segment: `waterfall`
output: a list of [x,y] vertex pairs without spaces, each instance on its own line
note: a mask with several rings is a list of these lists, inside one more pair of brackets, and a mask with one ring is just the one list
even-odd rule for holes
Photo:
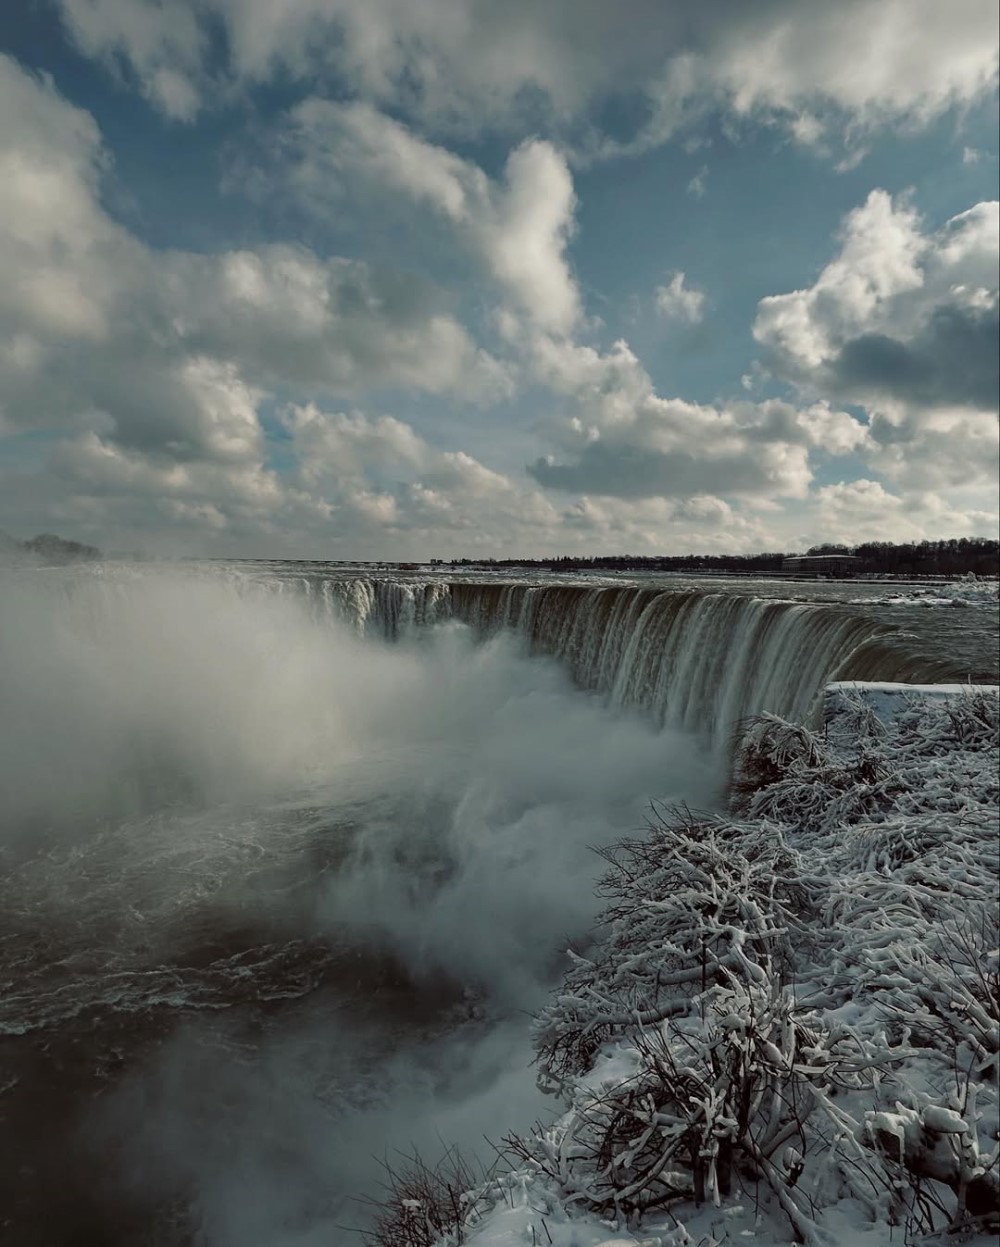
[[[580,688],[599,694],[615,707],[637,709],[653,720],[722,741],[746,717],[769,711],[800,722],[818,718],[823,687],[833,680],[878,680],[912,682],[960,681],[966,678],[958,663],[921,653],[913,638],[852,605],[761,598],[716,588],[494,581],[360,574],[328,565],[258,564],[189,567],[198,578],[222,576],[236,593],[288,596],[304,602],[316,621],[336,620],[362,636],[394,643],[450,620],[465,624],[483,639],[508,631],[518,637],[527,653],[558,658]],[[100,595],[109,609],[137,577],[162,575],[156,569],[108,571]],[[101,573],[89,572],[51,583],[60,595]],[[91,597],[88,610],[102,609]]]
[[616,707],[639,709],[657,721],[722,739],[745,717],[767,711],[804,721],[816,712],[823,686],[835,679],[927,681],[956,679],[951,665],[914,652],[903,634],[847,606],[764,599],[730,592],[645,587],[418,580],[331,574],[329,570],[284,579],[284,585],[306,596],[314,612],[343,620],[363,635],[395,641],[409,633],[449,619],[460,620],[484,638],[508,629],[518,635],[530,653],[560,659],[580,687],[600,694]]

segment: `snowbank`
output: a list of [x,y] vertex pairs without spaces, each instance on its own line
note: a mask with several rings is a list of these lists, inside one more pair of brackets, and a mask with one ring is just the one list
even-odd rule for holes
[[[608,849],[602,892],[608,902],[596,947],[578,955],[534,1027],[540,1080],[565,1109],[555,1124],[507,1141],[514,1169],[467,1196],[443,1245],[589,1247],[709,1247],[740,1242],[865,1247],[891,1242],[935,1244],[960,1228],[963,1243],[991,1243],[1000,1220],[998,1161],[1000,1034],[997,895],[999,722],[996,690],[838,686],[833,691],[839,732],[824,735],[767,715],[752,724],[740,749],[732,817],[694,817],[686,812],[657,819],[645,836]],[[400,1247],[433,1240],[397,1238]]]

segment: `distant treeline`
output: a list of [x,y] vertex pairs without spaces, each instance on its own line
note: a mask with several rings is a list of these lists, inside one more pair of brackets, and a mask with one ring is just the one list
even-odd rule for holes
[[[1000,541],[983,538],[961,538],[917,543],[866,542],[855,546],[825,544],[812,547],[806,553],[810,555],[843,555],[858,557],[857,573],[910,576],[956,576],[968,574],[995,576],[1000,568]],[[546,559],[522,559],[452,560],[451,565],[485,565],[499,567],[533,567],[556,571],[597,570],[697,571],[727,573],[762,574],[781,571],[784,559],[791,556],[783,552],[766,552],[750,555],[707,555],[651,556],[620,555],[585,557],[563,556]]]
[[862,571],[882,574],[952,576],[973,573],[977,575],[996,576],[1000,567],[1000,541],[983,538],[953,538],[945,540],[898,544],[886,542],[867,542],[852,547],[826,545],[810,548],[809,554],[847,554],[863,559]]
[[61,565],[74,562],[96,560],[102,557],[101,551],[95,547],[47,533],[39,535],[27,541],[20,541],[0,531],[0,561],[9,561],[48,565]]

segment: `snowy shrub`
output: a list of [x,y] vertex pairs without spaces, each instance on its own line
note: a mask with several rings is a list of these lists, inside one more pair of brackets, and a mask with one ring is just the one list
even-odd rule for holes
[[824,756],[823,741],[815,732],[804,726],[787,722],[771,714],[762,714],[739,725],[734,748],[735,758],[731,788],[735,812],[744,812],[755,794],[781,782],[792,769],[816,767]]
[[597,890],[611,901],[602,918],[601,941],[590,959],[574,954],[562,988],[537,1018],[534,1032],[542,1086],[555,1091],[567,1077],[584,1072],[602,1044],[622,1033],[688,1014],[711,988],[739,981],[759,985],[779,980],[791,960],[792,932],[802,933],[810,897],[797,885],[796,857],[777,828],[754,828],[752,834],[726,819],[696,819],[679,812],[671,821],[654,823],[645,838],[625,840],[602,853],[610,867]]
[[476,1175],[453,1148],[434,1166],[429,1165],[417,1154],[402,1157],[397,1165],[385,1160],[382,1165],[385,1174],[383,1198],[372,1201],[377,1213],[373,1229],[361,1231],[363,1241],[370,1247],[455,1247],[466,1242],[468,1230],[480,1219],[484,1209],[492,1205],[492,1179],[477,1182]]
[[532,1140],[511,1139],[515,1155],[534,1158],[570,1201],[631,1220],[665,1204],[686,1200],[719,1203],[737,1188],[766,1184],[795,1227],[803,1232],[809,1221],[792,1195],[814,1137],[806,1125],[817,1106],[816,1087],[823,1095],[871,1090],[890,1059],[879,1045],[868,1043],[848,1027],[831,1028],[797,1007],[793,993],[769,983],[748,984],[733,976],[729,986],[711,988],[700,1000],[705,1013],[637,1029],[617,1054],[628,1070],[611,1079],[579,1080],[571,1102],[573,1107],[555,1130],[537,1132]]
[[890,814],[955,813],[971,809],[995,810],[1000,796],[1000,778],[996,762],[1000,739],[1000,704],[996,695],[977,691],[939,702],[912,703],[887,726],[861,697],[846,698],[826,737],[768,715],[752,720],[738,749],[734,771],[733,808],[738,814],[820,831],[837,830],[852,823],[881,821]]
[[825,1210],[845,1199],[873,1225],[902,1226],[902,1239],[1000,1222],[997,1149],[1000,1040],[997,909],[998,836],[997,697],[979,693],[931,704],[913,703],[885,723],[858,697],[823,734],[766,716],[747,724],[733,788],[734,820],[675,813],[605,853],[609,868],[600,888],[608,902],[594,950],[574,955],[564,981],[534,1024],[540,1084],[561,1096],[568,1111],[555,1125],[508,1141],[514,1157],[569,1208],[590,1211],[614,1224],[651,1225],[669,1209],[674,1232],[688,1209],[736,1202],[782,1217],[800,1242],[831,1241],[823,1228]]

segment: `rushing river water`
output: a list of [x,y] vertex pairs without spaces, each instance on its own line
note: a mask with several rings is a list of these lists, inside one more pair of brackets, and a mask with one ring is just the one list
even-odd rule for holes
[[807,716],[829,678],[995,680],[996,608],[888,602],[886,586],[610,577],[506,577],[261,563],[3,573],[0,615],[0,1242],[30,1247],[94,1244],[298,1247],[354,1241],[336,1226],[364,1219],[348,1198],[378,1176],[372,1153],[503,1134],[543,1111],[529,1073],[524,1016],[541,998],[569,941],[584,939],[595,909],[591,886],[600,863],[589,850],[641,825],[650,799],[709,807],[722,798],[729,733],[743,716],[764,710]]

